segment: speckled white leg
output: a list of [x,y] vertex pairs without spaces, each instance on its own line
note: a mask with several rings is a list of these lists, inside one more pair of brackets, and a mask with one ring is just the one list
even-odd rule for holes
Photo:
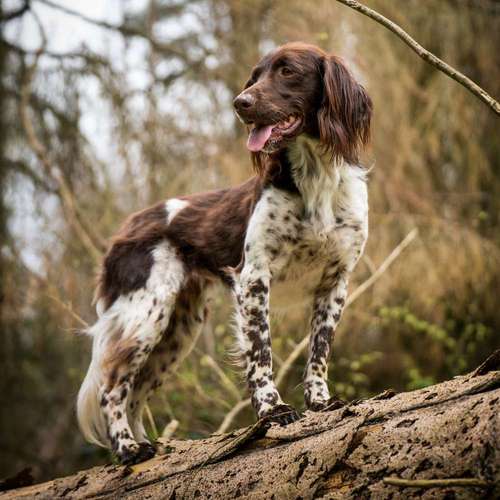
[[169,245],[165,243],[157,246],[153,252],[154,264],[145,287],[127,295],[118,298],[105,315],[113,316],[116,324],[115,334],[104,343],[101,369],[102,383],[99,393],[100,403],[107,427],[107,437],[114,451],[123,463],[131,462],[138,453],[152,453],[136,442],[128,421],[127,412],[128,401],[137,375],[146,362],[150,354],[166,332],[176,301],[177,296],[184,282],[184,268]]
[[296,243],[298,228],[296,221],[296,200],[291,196],[276,189],[269,189],[262,197],[257,205],[249,225],[245,243],[245,263],[240,275],[235,278],[234,292],[236,301],[237,335],[245,361],[247,383],[251,394],[252,403],[258,417],[271,417],[281,423],[287,423],[297,419],[298,415],[293,408],[284,404],[273,380],[271,342],[269,324],[269,299],[271,273],[280,265],[279,260],[286,260],[288,254],[287,245]]

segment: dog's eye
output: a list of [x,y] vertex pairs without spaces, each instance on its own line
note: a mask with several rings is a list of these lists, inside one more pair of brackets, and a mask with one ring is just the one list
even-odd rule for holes
[[246,89],[250,87],[250,86],[254,84],[254,82],[251,78],[250,80],[248,80],[244,86],[244,89]]
[[286,66],[284,66],[280,68],[280,73],[281,75],[287,77],[285,76],[290,76],[293,74],[292,70],[288,67]]

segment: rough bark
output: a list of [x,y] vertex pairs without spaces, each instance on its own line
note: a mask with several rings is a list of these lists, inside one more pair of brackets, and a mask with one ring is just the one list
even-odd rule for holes
[[265,423],[259,422],[251,427],[201,440],[170,440],[161,445],[161,455],[131,468],[111,465],[79,472],[75,475],[41,484],[4,492],[0,499],[23,498],[49,499],[60,498],[303,498],[500,498],[500,350],[473,372],[418,391],[396,394],[388,391],[377,397],[325,413],[307,413],[302,420],[283,428],[273,426],[267,430]]

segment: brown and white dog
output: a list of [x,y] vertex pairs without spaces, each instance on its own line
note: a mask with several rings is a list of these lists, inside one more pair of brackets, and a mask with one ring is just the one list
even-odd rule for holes
[[312,306],[310,350],[304,377],[305,404],[308,409],[318,411],[327,408],[331,400],[327,385],[327,365],[332,339],[346,299],[348,279],[364,248],[368,230],[368,209],[365,173],[358,160],[359,151],[368,141],[372,106],[370,98],[339,59],[311,45],[292,42],[274,50],[259,62],[241,94],[233,101],[239,118],[250,127],[247,145],[258,174],[237,187],[170,199],[129,217],[113,241],[104,261],[96,295],[98,320],[89,332],[93,337],[93,358],[78,397],[78,418],[82,432],[89,441],[112,449],[122,463],[134,463],[150,457],[156,452],[146,435],[142,421],[144,405],[153,390],[160,387],[193,347],[206,317],[206,296],[211,284],[219,279],[231,289],[235,300],[238,345],[244,358],[248,386],[256,415],[285,425],[299,418],[297,412],[283,401],[273,381],[269,315],[270,296],[277,307],[309,302]]

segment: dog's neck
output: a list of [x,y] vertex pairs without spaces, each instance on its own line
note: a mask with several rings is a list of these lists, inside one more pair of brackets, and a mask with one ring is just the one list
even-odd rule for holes
[[288,147],[287,152],[293,179],[303,199],[306,216],[314,220],[322,231],[334,224],[333,199],[338,190],[341,177],[338,166],[329,156],[322,151],[319,141],[305,135],[301,135]]

